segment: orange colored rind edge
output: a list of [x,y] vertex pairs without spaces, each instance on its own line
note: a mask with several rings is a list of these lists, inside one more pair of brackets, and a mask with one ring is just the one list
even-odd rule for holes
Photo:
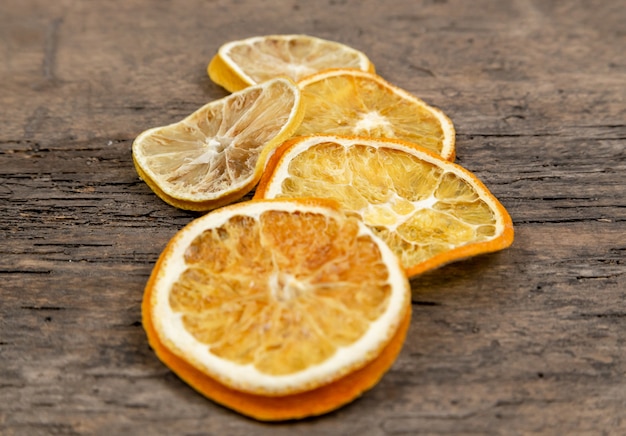
[[168,248],[166,247],[156,264],[145,289],[142,304],[142,322],[150,345],[160,360],[184,381],[201,394],[215,402],[259,421],[280,421],[300,419],[330,412],[353,401],[362,394],[376,385],[396,360],[403,346],[410,324],[412,309],[409,301],[406,313],[395,334],[377,357],[366,365],[329,384],[306,392],[278,397],[272,397],[250,394],[232,389],[213,379],[170,351],[159,339],[152,321],[150,303],[153,286]]
[[[390,144],[397,144],[416,149],[447,165],[452,165],[458,170],[468,176],[482,193],[490,199],[498,214],[503,218],[503,232],[497,237],[488,241],[468,244],[434,256],[427,260],[404,268],[406,276],[410,278],[453,262],[459,261],[473,256],[495,252],[506,248],[513,244],[514,236],[514,229],[511,217],[508,212],[500,202],[476,176],[468,170],[457,164],[446,160],[432,151],[413,143],[404,140],[381,138],[372,138],[353,136],[331,135],[318,135],[333,138],[353,140],[361,139],[367,141],[386,142]],[[258,200],[263,199],[277,167],[281,164],[283,155],[297,143],[307,138],[306,136],[290,138],[278,147],[267,163],[265,170],[256,188],[253,199]]]

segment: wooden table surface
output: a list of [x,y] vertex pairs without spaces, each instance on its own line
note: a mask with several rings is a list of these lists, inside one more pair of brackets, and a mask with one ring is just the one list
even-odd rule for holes
[[[268,0],[74,1],[2,0],[0,12],[0,435],[146,434],[269,435],[555,434],[626,435],[626,156],[626,1],[558,1],[366,0]],[[447,112],[457,128],[457,162],[477,174],[509,211],[517,228],[514,245],[505,251],[459,262],[412,280],[414,315],[406,344],[395,365],[375,388],[348,406],[319,418],[280,424],[257,423],[206,400],[172,374],[149,349],[140,316],[142,291],[155,260],[170,237],[197,215],[174,209],[158,199],[137,176],[129,154],[133,139],[144,129],[178,121],[207,102],[228,95],[206,77],[206,64],[225,41],[272,33],[306,33],[346,43],[367,53],[383,77]]]

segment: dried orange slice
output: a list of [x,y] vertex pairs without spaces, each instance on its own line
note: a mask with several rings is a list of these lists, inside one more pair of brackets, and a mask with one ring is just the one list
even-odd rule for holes
[[513,242],[513,228],[511,218],[503,206],[473,174],[463,168],[411,143],[395,140],[320,135],[294,138],[281,145],[270,160],[256,190],[255,198],[323,197],[335,200],[351,213],[357,215],[385,241],[401,260],[408,276],[412,276],[447,263],[474,255],[501,250]]
[[455,152],[455,130],[452,122],[442,111],[429,105],[406,91],[394,86],[375,74],[354,70],[336,69],[321,72],[298,81],[305,107],[305,117],[294,136],[300,136],[316,134],[326,134],[383,138],[393,138],[413,142],[434,152],[449,160],[454,160]]
[[292,135],[303,117],[300,92],[294,83],[287,79],[274,79],[207,104],[181,121],[167,126],[154,128],[141,133],[135,140],[132,146],[133,159],[137,172],[156,194],[169,204],[183,209],[204,211],[224,205],[241,198],[256,186],[268,157],[281,142]]
[[353,68],[374,73],[374,66],[364,53],[340,43],[306,35],[267,35],[229,42],[220,47],[217,54],[213,57],[207,69],[209,75],[212,80],[232,92],[282,75],[297,81],[304,77],[329,68]]
[[150,343],[163,362],[197,390],[215,401],[258,419],[277,420],[305,417],[330,411],[350,401],[374,385],[393,363],[403,343],[410,316],[410,290],[408,281],[395,254],[358,219],[346,216],[333,202],[317,199],[242,201],[216,210],[193,221],[174,236],[159,258],[146,287],[143,304],[143,320]]

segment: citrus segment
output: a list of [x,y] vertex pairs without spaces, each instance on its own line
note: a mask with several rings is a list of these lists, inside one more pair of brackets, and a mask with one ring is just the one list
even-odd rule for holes
[[408,275],[412,276],[432,268],[469,256],[499,250],[510,245],[513,240],[512,220],[502,205],[474,175],[461,167],[411,143],[395,140],[321,135],[295,138],[283,144],[271,159],[256,191],[255,198],[323,197],[337,201],[350,213],[359,217],[379,236],[387,243],[400,259]]
[[316,134],[326,134],[369,137],[376,138],[394,138],[413,142],[434,152],[449,160],[453,160],[455,153],[455,132],[453,124],[444,113],[405,91],[389,83],[377,75],[356,70],[335,69],[321,72],[298,81],[301,90],[305,108],[305,116],[294,136],[302,136]]
[[227,43],[220,47],[217,54],[213,57],[207,69],[211,79],[231,92],[281,76],[285,76],[297,81],[307,76],[329,68],[353,68],[374,73],[374,66],[364,53],[343,44],[306,35],[269,35],[259,36]]
[[249,201],[221,208],[195,220],[177,234],[164,250],[147,286],[143,317],[149,317],[157,339],[169,352],[188,363],[201,373],[230,389],[256,395],[279,397],[309,391],[336,381],[374,360],[395,335],[409,307],[410,295],[409,284],[395,255],[373,232],[357,219],[345,215],[328,201],[312,200]]
[[303,114],[299,90],[293,82],[287,79],[275,79],[207,104],[177,123],[148,130],[138,136],[132,145],[133,159],[137,172],[159,197],[170,204],[183,209],[203,211],[215,208],[239,199],[249,192],[258,181],[268,156],[285,139],[291,136],[301,121]]

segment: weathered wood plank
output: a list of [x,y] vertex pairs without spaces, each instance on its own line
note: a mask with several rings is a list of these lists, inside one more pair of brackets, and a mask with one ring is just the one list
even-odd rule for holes
[[[0,434],[41,434],[340,434],[381,435],[418,434],[626,434],[626,266],[626,182],[626,66],[624,59],[626,10],[622,2],[570,1],[463,2],[450,0],[394,1],[239,1],[103,2],[7,0],[0,7],[0,298]],[[506,251],[458,262],[412,280],[414,318],[407,343],[394,367],[373,390],[345,408],[321,418],[276,425],[256,423],[206,400],[174,376],[150,351],[141,324],[140,305],[144,286],[154,262],[170,237],[197,214],[176,210],[155,197],[134,172],[130,154],[131,141],[144,129],[177,121],[210,100],[227,95],[206,76],[205,66],[219,45],[228,40],[267,33],[308,33],[347,43],[368,53],[382,76],[446,111],[457,128],[457,162],[476,173],[509,210],[516,225],[516,243]]]

